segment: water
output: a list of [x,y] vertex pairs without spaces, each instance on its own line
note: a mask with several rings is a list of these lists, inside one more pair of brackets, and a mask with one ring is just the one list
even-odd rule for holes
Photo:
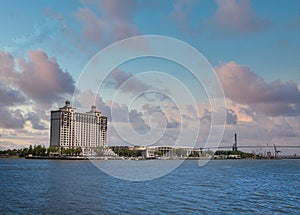
[[[218,160],[209,162],[205,167],[199,167],[197,161],[186,161],[178,168],[166,176],[153,180],[141,182],[134,182],[117,179],[100,172],[90,161],[27,160],[23,159],[0,159],[0,214],[300,214],[300,160]],[[104,162],[129,162],[127,161],[100,161]]]

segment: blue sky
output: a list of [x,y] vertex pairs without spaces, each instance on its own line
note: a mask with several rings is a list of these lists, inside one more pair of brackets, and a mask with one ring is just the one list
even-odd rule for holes
[[[116,41],[138,35],[161,35],[176,38],[192,46],[204,55],[215,69],[223,85],[229,112],[234,122],[227,124],[223,142],[231,141],[233,132],[244,132],[244,139],[249,144],[263,144],[267,141],[277,143],[287,140],[292,144],[299,144],[299,106],[300,48],[299,12],[300,4],[298,0],[239,0],[214,0],[142,1],[100,1],[88,0],[63,2],[59,1],[39,1],[35,0],[23,1],[11,0],[1,4],[0,12],[0,26],[2,30],[0,37],[0,59],[2,99],[1,121],[0,126],[2,130],[2,148],[27,145],[32,141],[48,145],[49,110],[59,108],[63,100],[71,97],[77,81],[84,67],[97,52]],[[182,72],[179,67],[156,62],[155,67],[149,62],[140,62],[134,65],[127,64],[120,67],[118,76],[111,76],[115,88],[117,82],[135,75],[143,70],[163,68],[177,71],[176,77],[186,84],[193,82],[192,78]],[[110,110],[112,85],[99,94],[98,102],[104,112]],[[42,71],[36,70],[33,75],[41,78],[40,82],[46,84],[52,92],[52,97],[42,90],[40,95],[33,90],[39,90],[38,79],[30,79],[32,65],[42,65]],[[149,109],[137,109],[136,123],[145,123],[136,127],[142,129],[147,128],[148,115],[150,106],[143,106]],[[175,116],[163,108],[163,104],[157,102],[150,107],[159,111],[171,122],[177,122]],[[71,81],[67,86],[49,84],[60,79]],[[259,142],[260,131],[266,132],[266,140]],[[199,101],[200,113],[204,114],[207,107]],[[243,85],[233,86],[232,78],[238,79]],[[6,69],[9,59],[13,59],[14,65]],[[140,85],[148,85],[142,80],[135,80]],[[196,84],[189,85],[196,91],[202,87],[193,87]],[[122,142],[115,137],[110,142]],[[119,107],[126,105],[128,110],[128,104],[118,103]],[[8,101],[8,94],[15,98]],[[261,127],[259,131],[255,127],[258,123]]]
[[[251,1],[251,8],[258,17],[263,20],[267,20],[268,24],[262,29],[257,32],[251,32],[241,33],[240,30],[222,30],[214,29],[210,25],[208,20],[215,15],[217,4],[215,1],[190,1],[192,6],[182,6],[182,13],[186,14],[185,29],[182,29],[176,20],[172,16],[172,12],[174,15],[174,2],[170,1],[161,2],[157,1],[139,1],[129,19],[130,23],[137,28],[140,34],[155,34],[168,36],[183,40],[196,48],[201,52],[215,65],[221,62],[226,62],[234,60],[242,64],[250,65],[253,70],[264,78],[269,81],[276,79],[287,80],[298,78],[297,73],[299,66],[297,62],[299,58],[299,1],[291,0],[287,2],[282,0],[266,1]],[[55,39],[62,39],[62,43],[70,46],[68,39],[61,35],[59,27],[63,27],[53,17],[49,17],[49,13],[58,13],[64,18],[64,27],[74,28],[79,35],[82,25],[75,19],[75,14],[79,7],[85,8],[85,5],[75,1],[68,2],[68,4],[64,4],[59,1],[29,1],[25,2],[15,1],[9,1],[1,8],[0,23],[4,29],[1,34],[1,46],[4,48],[13,47],[14,51],[26,52],[27,48],[42,48],[48,50],[49,55],[59,56],[58,60],[65,69],[71,68],[78,71],[72,73],[79,74],[81,68],[74,68],[74,61],[66,60],[70,57],[53,49],[53,43]],[[47,38],[45,41],[37,41],[39,36],[44,33]],[[84,65],[88,59],[81,55],[81,64]],[[101,12],[94,10],[99,16],[101,16]],[[104,41],[103,47],[109,44]]]

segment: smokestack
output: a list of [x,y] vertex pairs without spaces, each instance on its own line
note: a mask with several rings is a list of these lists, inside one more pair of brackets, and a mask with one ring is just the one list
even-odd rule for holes
[[235,132],[234,137],[234,141],[232,149],[232,151],[237,151],[238,150],[237,143],[237,135]]
[[235,132],[234,138],[234,142],[236,147],[237,147],[237,134]]

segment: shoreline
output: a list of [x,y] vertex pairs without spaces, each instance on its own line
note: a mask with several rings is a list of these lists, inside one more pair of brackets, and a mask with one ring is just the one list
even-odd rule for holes
[[196,157],[173,157],[175,158],[170,157],[153,159],[138,158],[132,157],[88,157],[68,156],[29,156],[25,157],[11,156],[0,156],[0,159],[10,159],[8,158],[17,159],[22,159],[43,160],[122,160],[127,161],[125,160],[137,161],[158,160],[278,160],[289,159],[293,159],[297,160],[300,159],[300,156],[284,156],[277,158],[220,158]]

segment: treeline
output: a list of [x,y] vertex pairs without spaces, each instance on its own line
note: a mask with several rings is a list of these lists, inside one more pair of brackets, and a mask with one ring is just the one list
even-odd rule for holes
[[1,150],[0,153],[1,156],[15,156],[24,157],[30,154],[34,156],[41,156],[46,155],[47,149],[46,150],[45,146],[39,145],[33,145],[35,146],[30,145],[30,146],[26,148],[16,149]]
[[216,155],[227,155],[225,156],[234,155],[240,155],[241,158],[252,158],[256,157],[256,155],[252,153],[248,153],[240,151],[236,151],[222,150],[218,150],[220,151],[216,151],[215,154]]
[[115,153],[120,156],[123,157],[137,157],[142,156],[141,151],[135,150],[131,150],[127,147],[111,147],[111,148],[114,152]]
[[81,154],[82,153],[82,149],[80,147],[74,148],[64,149],[66,148],[52,147],[46,148],[45,146],[39,145],[33,145],[35,146],[30,145],[29,147],[18,149],[14,149],[0,150],[0,156],[14,156],[18,157],[35,156],[50,156],[51,154],[73,156],[77,156]]

